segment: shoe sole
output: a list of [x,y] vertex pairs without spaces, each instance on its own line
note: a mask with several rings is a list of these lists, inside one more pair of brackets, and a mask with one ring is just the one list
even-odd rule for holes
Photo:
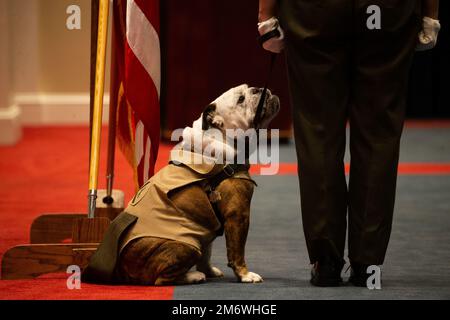
[[338,287],[344,282],[340,279],[311,279],[310,282],[313,286],[322,287]]
[[350,284],[357,287],[367,287],[367,280],[361,280],[351,279],[351,277],[348,281],[348,284]]

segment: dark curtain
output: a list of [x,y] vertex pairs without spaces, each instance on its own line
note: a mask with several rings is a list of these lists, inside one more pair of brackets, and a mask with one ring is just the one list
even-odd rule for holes
[[423,52],[416,52],[411,70],[410,85],[407,114],[409,118],[450,118],[450,85],[449,81],[450,71],[449,18],[450,10],[450,1],[440,0],[440,14],[441,30],[439,34],[438,43],[436,47],[432,50]]
[[[163,137],[169,137],[172,130],[190,125],[200,114],[209,102],[231,87],[244,83],[254,86],[263,86],[268,73],[269,61],[269,54],[260,48],[257,42],[257,22],[258,0],[231,0],[223,1],[191,0],[187,1],[175,0],[163,0],[161,4],[161,36],[163,77],[161,102]],[[415,53],[411,74],[407,114],[411,118],[439,118],[450,117],[450,87],[447,80],[450,73],[449,26],[449,1],[441,1],[440,17],[442,28],[437,46],[433,51]],[[280,96],[282,107],[281,112],[272,123],[272,128],[281,128],[281,136],[290,136],[291,123],[290,118],[290,105],[284,55],[279,55],[269,87]]]
[[[167,138],[173,129],[182,128],[192,123],[209,103],[222,93],[232,87],[245,83],[251,86],[263,86],[268,74],[270,55],[257,44],[257,28],[258,0],[237,0],[217,1],[195,0],[184,1],[176,0],[163,0],[161,4],[161,36],[163,55],[162,110],[163,136]],[[279,55],[269,86],[274,93],[280,96],[282,109],[276,119],[270,125],[281,130],[281,135],[290,136],[290,108],[284,55]]]

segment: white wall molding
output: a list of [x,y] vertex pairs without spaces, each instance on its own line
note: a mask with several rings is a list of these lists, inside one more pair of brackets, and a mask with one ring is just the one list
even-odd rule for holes
[[[21,120],[23,125],[28,126],[59,125],[89,125],[89,93],[69,94],[46,94],[24,93],[19,93],[14,96],[14,103],[21,109]],[[103,123],[108,123],[109,99],[109,94],[105,94],[104,100]]]
[[20,140],[22,135],[20,117],[20,108],[15,105],[5,108],[0,108],[0,145],[14,145]]

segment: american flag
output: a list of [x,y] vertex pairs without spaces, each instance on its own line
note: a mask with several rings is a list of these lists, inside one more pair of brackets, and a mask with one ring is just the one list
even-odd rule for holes
[[153,174],[159,146],[160,134],[160,109],[159,104],[161,76],[159,29],[159,0],[114,0],[112,50],[111,79],[111,106],[117,107],[117,137],[120,148],[134,170],[137,188],[143,185]]

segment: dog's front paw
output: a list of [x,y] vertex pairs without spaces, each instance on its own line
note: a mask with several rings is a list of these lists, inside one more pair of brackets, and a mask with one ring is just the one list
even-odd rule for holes
[[200,271],[205,274],[207,278],[219,278],[224,277],[224,273],[218,268],[213,266],[209,266],[208,268],[199,268],[196,270]]
[[206,281],[206,277],[204,273],[196,271],[189,271],[191,272],[187,272],[181,281],[182,283],[187,284],[195,284],[202,283]]
[[241,276],[240,277],[240,281],[243,283],[258,283],[263,282],[263,278],[259,275],[255,273],[251,272],[247,272],[247,273]]
[[207,278],[219,278],[224,277],[224,273],[218,268],[213,266],[205,273]]

